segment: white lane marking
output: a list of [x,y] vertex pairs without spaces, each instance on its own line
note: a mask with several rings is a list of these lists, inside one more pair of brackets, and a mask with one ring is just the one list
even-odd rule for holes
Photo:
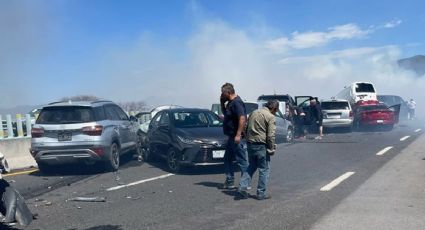
[[124,185],[122,185],[114,187],[109,188],[105,191],[112,191],[128,187],[151,181],[168,177],[175,175],[175,174],[170,173],[168,174],[167,174],[156,177],[151,178],[138,181],[134,182]]
[[410,138],[410,136],[406,136],[402,138],[401,137],[400,141],[404,141],[409,138]]
[[386,154],[385,153],[393,148],[393,146],[388,146],[390,147],[387,147],[380,151],[375,155],[379,156]]
[[333,189],[333,188],[337,186],[342,182],[347,179],[354,174],[356,173],[354,172],[346,172],[346,173],[337,178],[330,183],[320,189],[320,191],[329,191]]
[[420,130],[422,129],[419,129],[415,130],[415,133],[422,131]]

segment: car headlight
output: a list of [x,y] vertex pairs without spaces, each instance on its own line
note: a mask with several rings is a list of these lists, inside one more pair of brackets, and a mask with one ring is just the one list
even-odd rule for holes
[[177,135],[177,137],[182,143],[189,144],[199,144],[203,142],[199,140],[196,140],[188,138],[182,137]]

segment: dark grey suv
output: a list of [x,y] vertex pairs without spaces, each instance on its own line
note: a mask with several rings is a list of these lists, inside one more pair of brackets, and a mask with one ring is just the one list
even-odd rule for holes
[[119,168],[120,162],[120,155],[133,150],[135,154],[140,154],[140,139],[137,134],[138,128],[138,124],[137,119],[133,117],[129,118],[125,112],[117,105],[110,101],[90,101],[88,102],[65,102],[53,103],[43,107],[32,130],[31,148],[30,151],[41,171],[48,171],[49,166],[67,163],[75,163],[82,162],[88,164],[92,164],[96,162],[103,161],[108,171],[115,171]]

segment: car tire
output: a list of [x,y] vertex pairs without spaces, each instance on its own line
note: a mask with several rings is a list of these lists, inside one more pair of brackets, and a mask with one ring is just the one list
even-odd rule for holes
[[287,142],[292,142],[294,138],[294,134],[293,129],[292,127],[288,127],[287,133],[284,138],[284,142],[289,143]]
[[181,164],[178,158],[179,153],[175,150],[176,149],[172,147],[168,150],[167,155],[167,167],[171,172],[176,173],[180,172],[181,170]]
[[120,150],[118,145],[116,144],[118,143],[112,143],[110,149],[110,151],[108,155],[108,160],[105,162],[106,170],[109,171],[113,172],[118,170],[120,162]]

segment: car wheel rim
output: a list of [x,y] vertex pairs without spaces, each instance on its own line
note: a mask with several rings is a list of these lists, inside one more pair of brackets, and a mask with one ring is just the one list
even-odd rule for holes
[[172,150],[169,154],[169,165],[170,169],[174,169],[173,170],[176,168],[177,162],[175,155],[175,152],[173,151]]
[[119,164],[119,158],[118,149],[116,145],[114,145],[112,151],[112,161],[115,166],[118,166]]

